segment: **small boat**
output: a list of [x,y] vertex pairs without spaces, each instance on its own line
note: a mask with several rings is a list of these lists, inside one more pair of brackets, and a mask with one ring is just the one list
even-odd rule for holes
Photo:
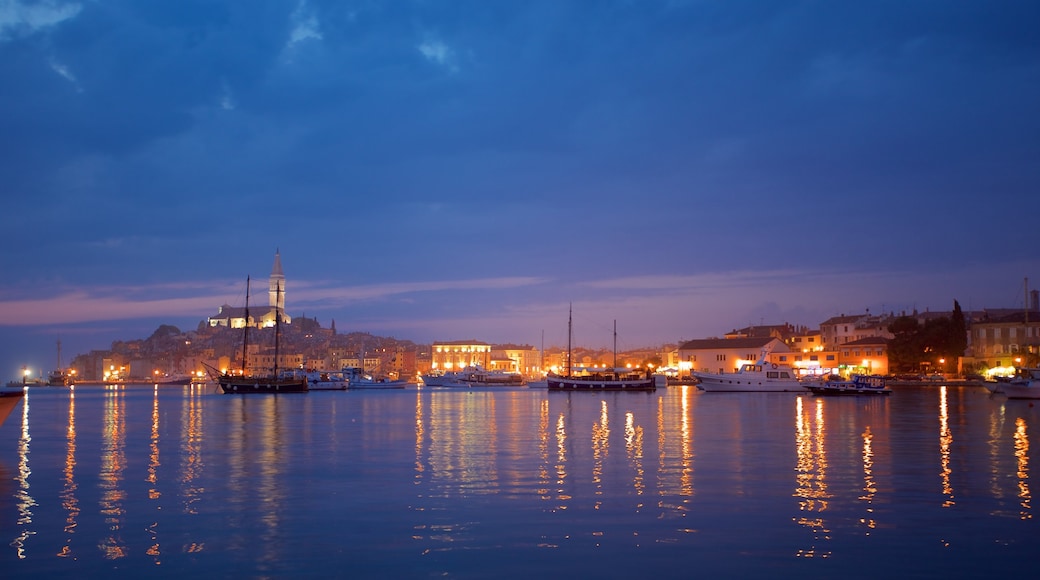
[[1014,376],[1004,380],[986,384],[987,389],[994,393],[1003,394],[1010,399],[1040,399],[1040,368],[1031,368],[1019,367]]
[[52,386],[70,386],[73,382],[72,378],[73,370],[64,368],[62,359],[60,338],[57,342],[57,368],[48,374],[47,385]]
[[878,375],[854,375],[848,380],[830,380],[808,384],[806,387],[815,395],[889,395],[892,389],[887,386],[885,377]]
[[568,346],[567,367],[565,375],[550,373],[546,375],[546,386],[549,391],[655,391],[659,382],[664,386],[666,378],[662,375],[654,375],[651,369],[642,370],[638,369],[618,368],[616,360],[616,343],[617,339],[616,320],[614,326],[614,361],[613,368],[609,370],[605,369],[591,372],[586,370],[575,374],[572,368],[571,361],[572,318],[569,310],[568,325]]
[[303,377],[307,382],[307,387],[309,391],[329,390],[345,390],[348,386],[348,377],[341,371],[321,371],[310,370],[306,371],[295,371],[292,373],[286,373],[287,377],[298,378]]
[[368,374],[364,373],[362,369],[354,367],[344,369],[344,372],[348,379],[347,389],[351,390],[370,389],[405,389],[409,383],[403,379],[389,379],[385,378],[377,379]]
[[[271,373],[265,376],[251,375],[247,372],[246,365],[248,349],[249,310],[248,306],[249,294],[249,278],[247,277],[244,335],[242,356],[243,362],[241,374],[233,375],[227,372],[221,373],[214,378],[225,394],[248,394],[289,393],[308,392],[309,380],[305,377],[279,375],[277,366],[278,362],[281,312],[276,310],[275,317],[275,336],[274,365]],[[276,288],[276,295],[280,294],[280,283]]]
[[696,387],[705,392],[806,392],[806,387],[797,377],[793,369],[787,365],[772,363],[767,362],[767,352],[763,351],[757,362],[744,364],[736,373],[711,373],[694,371],[690,374],[699,381]]

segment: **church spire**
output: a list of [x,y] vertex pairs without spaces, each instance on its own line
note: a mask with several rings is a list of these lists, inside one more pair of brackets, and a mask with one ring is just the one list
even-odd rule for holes
[[281,317],[284,316],[284,310],[286,289],[285,278],[282,267],[280,256],[280,250],[276,249],[269,285],[269,307],[277,309],[277,315]]

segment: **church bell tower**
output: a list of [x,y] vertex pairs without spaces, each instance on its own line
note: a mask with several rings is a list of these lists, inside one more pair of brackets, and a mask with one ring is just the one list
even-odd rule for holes
[[278,315],[284,318],[285,292],[286,294],[285,279],[280,258],[280,252],[276,249],[273,266],[269,282],[269,304],[272,309],[277,309]]

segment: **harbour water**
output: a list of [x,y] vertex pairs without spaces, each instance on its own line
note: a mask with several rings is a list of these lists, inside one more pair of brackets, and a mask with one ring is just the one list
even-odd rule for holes
[[255,577],[259,578],[712,577],[956,577],[1031,576],[1040,560],[1040,527],[1032,502],[1040,413],[1033,403],[992,396],[982,387],[898,387],[890,397],[828,398],[805,394],[701,393],[690,385],[650,393],[572,393],[513,387],[476,390],[418,389],[250,396],[222,395],[214,386],[125,386],[34,387],[0,428],[0,570],[2,578],[55,577]]

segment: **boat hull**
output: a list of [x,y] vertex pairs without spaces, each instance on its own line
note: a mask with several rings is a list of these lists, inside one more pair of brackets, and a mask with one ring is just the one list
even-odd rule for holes
[[697,388],[706,392],[806,392],[807,388],[797,380],[778,380],[774,381],[741,377],[736,373],[728,375],[697,374],[696,377],[699,381]]
[[1003,384],[1000,392],[1010,399],[1040,399],[1040,382],[1036,381],[1029,381],[1020,383],[1012,382]]
[[279,379],[275,380],[262,378],[253,379],[237,377],[223,378],[217,382],[225,394],[262,394],[285,393],[302,393],[308,391],[308,381],[304,379]]
[[599,377],[573,377],[549,376],[546,380],[546,388],[551,391],[655,391],[658,383],[656,376],[637,379],[614,379]]

